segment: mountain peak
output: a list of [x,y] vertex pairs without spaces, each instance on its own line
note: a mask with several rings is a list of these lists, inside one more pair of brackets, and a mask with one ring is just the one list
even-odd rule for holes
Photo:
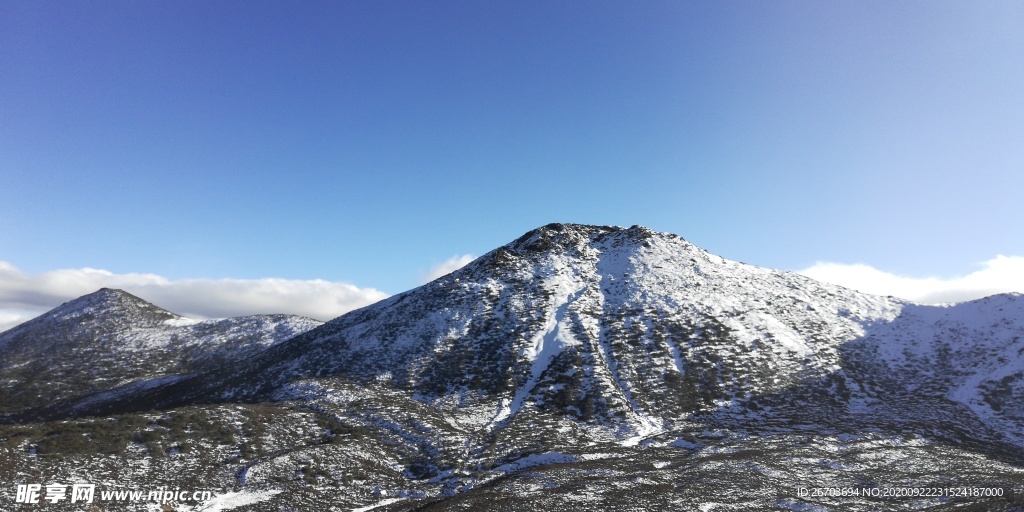
[[96,291],[78,298],[81,299],[87,299],[95,301],[107,301],[111,300],[115,301],[130,300],[146,302],[141,299],[123,290],[114,288],[103,287]]
[[521,255],[532,253],[544,253],[554,250],[562,251],[577,249],[589,244],[610,239],[618,239],[626,243],[641,244],[655,237],[672,238],[680,238],[675,235],[656,232],[643,226],[635,225],[628,228],[617,226],[605,226],[565,223],[552,223],[528,232],[503,248]]
[[64,304],[82,303],[80,304],[97,304],[109,302],[113,302],[117,303],[124,302],[131,302],[143,304],[149,304],[148,302],[132,294],[120,289],[103,287],[94,292],[82,296]]
[[[220,368],[319,325],[318,321],[287,315],[262,315],[203,321],[182,317],[154,305],[123,290],[104,288],[67,302],[42,315],[0,334],[0,381],[6,386],[0,396],[0,421],[7,412],[39,406],[37,397],[45,396],[50,400],[84,397],[92,393],[99,393],[115,401],[135,385],[145,387],[144,382],[172,381],[184,374]],[[58,406],[59,414],[68,413]],[[121,390],[129,381],[134,383]]]
[[90,302],[112,300],[130,300],[145,301],[123,290],[114,288],[103,287],[91,293],[82,296],[68,302],[86,301]]
[[528,232],[506,246],[510,249],[523,252],[545,252],[556,247],[562,247],[577,246],[590,240],[594,235],[604,231],[618,229],[616,227],[573,224],[551,223]]
[[41,318],[66,319],[79,318],[81,322],[94,317],[130,317],[145,324],[156,325],[170,319],[178,318],[179,316],[152,304],[134,295],[123,290],[104,287],[96,291],[67,302],[45,314]]

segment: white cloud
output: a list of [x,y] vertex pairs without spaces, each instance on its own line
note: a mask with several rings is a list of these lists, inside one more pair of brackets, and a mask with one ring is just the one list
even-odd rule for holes
[[0,310],[0,333],[1,333],[35,317],[38,316],[38,312],[15,310]]
[[928,277],[920,278],[897,275],[882,271],[865,264],[817,263],[813,266],[797,272],[812,278],[868,293],[894,296],[921,303],[958,302],[975,299],[998,293],[1015,292],[1024,293],[1024,257],[1000,255],[983,263],[981,269],[959,277],[947,278]]
[[[9,263],[0,261],[0,333],[65,302],[105,287],[122,289],[175,313],[200,318],[215,318],[264,313],[288,313],[326,320],[386,298],[387,294],[372,288],[361,288],[351,284],[318,280],[292,280],[273,278],[248,280],[234,279],[194,279],[172,280],[153,274],[117,274],[104,270],[88,268],[55,270],[36,275],[26,274]],[[809,277],[869,293],[895,296],[921,303],[958,302],[1006,292],[1024,292],[1024,257],[1000,255],[983,263],[981,269],[963,276],[945,279],[933,277],[921,278],[896,275],[863,264],[819,263],[798,272]],[[422,281],[428,282],[462,267],[475,259],[474,255],[466,254],[453,257],[432,268]]]
[[434,266],[421,280],[422,283],[427,283],[461,268],[474,260],[476,256],[469,254],[460,255],[454,256],[445,261],[440,264]]
[[36,275],[26,274],[9,263],[0,261],[0,332],[57,306],[64,302],[105,287],[122,289],[172,312],[198,318],[215,318],[267,313],[282,313],[302,315],[327,321],[344,313],[386,298],[387,294],[372,288],[360,288],[351,284],[318,280],[292,280],[273,278],[248,280],[236,279],[194,279],[172,280],[153,274],[115,274],[109,271],[89,268],[55,270]]

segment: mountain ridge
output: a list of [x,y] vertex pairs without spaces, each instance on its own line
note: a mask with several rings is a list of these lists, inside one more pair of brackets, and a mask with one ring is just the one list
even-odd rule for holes
[[[9,413],[42,400],[46,403],[58,402],[61,409],[67,400],[155,379],[179,378],[183,375],[211,370],[291,337],[323,323],[308,318],[284,315],[257,315],[229,319],[197,320],[175,314],[122,290],[103,288],[95,292],[64,303],[52,310],[0,334],[0,381],[8,388],[0,402],[0,412]],[[115,394],[108,399],[117,400]]]
[[193,390],[166,403],[187,403],[199,396],[218,396],[223,400],[273,396],[290,382],[341,375],[362,382],[376,382],[414,393],[427,403],[450,401],[454,398],[494,410],[483,424],[496,427],[524,408],[554,408],[588,420],[595,414],[618,424],[619,431],[652,434],[671,422],[733,400],[751,400],[806,380],[833,374],[841,366],[839,346],[865,336],[865,327],[892,322],[910,302],[855,292],[792,273],[750,266],[712,255],[679,237],[635,226],[629,228],[552,224],[533,230],[438,280],[337,318],[257,355],[243,367],[179,385]]
[[[926,305],[853,291],[790,272],[762,268],[720,258],[677,236],[644,228],[551,224],[531,231],[440,278],[259,349],[227,365],[165,381],[151,379],[125,393],[103,391],[34,413],[62,424],[124,423],[126,439],[165,439],[168,447],[194,442],[213,455],[152,455],[160,450],[131,440],[123,456],[145,468],[139,473],[173,486],[182,461],[231,484],[231,489],[252,500],[252,510],[319,510],[325,502],[384,510],[463,510],[519,502],[544,510],[745,509],[770,510],[958,510],[967,505],[995,511],[1019,509],[974,498],[899,500],[797,496],[795,487],[980,486],[1024,491],[1024,298],[1012,293],[951,305]],[[27,451],[51,437],[21,441]],[[34,461],[27,455],[14,459],[26,469]],[[132,427],[141,416],[150,426]]]

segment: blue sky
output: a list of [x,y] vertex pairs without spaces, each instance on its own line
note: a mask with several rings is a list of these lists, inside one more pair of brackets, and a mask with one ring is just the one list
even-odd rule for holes
[[396,293],[416,285],[447,259],[481,254],[549,221],[633,225],[676,233],[716,254],[763,266],[799,271],[820,262],[859,263],[902,277],[951,279],[977,271],[998,256],[1024,256],[1024,94],[1024,5],[1019,2],[429,2],[405,1],[341,2],[15,2],[0,0],[0,261],[24,283],[60,269],[101,269],[115,276],[145,273],[169,280],[321,280]]

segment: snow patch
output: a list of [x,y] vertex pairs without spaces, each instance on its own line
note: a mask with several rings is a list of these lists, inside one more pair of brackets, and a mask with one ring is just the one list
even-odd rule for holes
[[278,490],[269,490],[267,491],[245,492],[231,492],[221,495],[216,496],[212,499],[204,503],[197,508],[195,512],[219,512],[266,501],[284,491]]
[[203,322],[203,320],[196,319],[185,317],[176,317],[164,321],[163,324],[174,327],[182,327],[195,325]]
[[547,282],[554,290],[553,305],[542,330],[534,339],[532,344],[522,351],[522,356],[526,359],[532,361],[530,376],[525,385],[518,389],[511,403],[503,399],[499,404],[498,411],[488,427],[494,426],[515,414],[522,408],[523,403],[540,380],[543,373],[548,367],[553,359],[567,347],[582,345],[572,333],[570,322],[566,318],[569,306],[586,291],[586,286],[561,273],[554,273]]
[[354,509],[350,512],[367,512],[376,508],[384,506],[393,503],[398,502],[403,500],[403,498],[389,498],[381,501],[375,504],[370,505]]
[[578,462],[580,458],[574,455],[566,454],[559,452],[549,452],[540,454],[532,454],[513,462],[496,467],[494,471],[509,473],[531,467],[548,464]]

